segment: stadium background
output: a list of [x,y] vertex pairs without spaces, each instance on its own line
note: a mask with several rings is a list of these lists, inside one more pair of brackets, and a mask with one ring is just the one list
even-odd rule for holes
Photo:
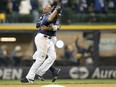
[[[56,81],[56,83],[60,84],[64,82],[64,84],[70,83],[71,84],[82,83],[83,86],[85,82],[89,84],[92,83],[115,83],[116,73],[116,1],[114,0],[62,0],[63,6],[62,10],[63,10],[61,17],[61,22],[62,24],[61,29],[57,34],[58,40],[56,46],[57,55],[57,59],[53,65],[62,69],[60,74],[59,77],[60,80]],[[0,0],[0,80],[1,78],[0,84],[16,84],[20,85],[19,80],[27,74],[28,70],[32,63],[32,56],[35,50],[34,39],[35,36],[37,32],[37,30],[35,27],[36,22],[39,16],[41,16],[42,12],[42,7],[45,2],[48,0]],[[44,78],[46,79],[50,79],[52,78],[49,72],[49,71],[45,74]],[[50,84],[52,83],[48,80],[45,82],[38,82],[38,84]],[[90,79],[94,79],[94,81],[95,82],[92,82],[93,80]],[[12,80],[13,82],[9,81]],[[23,9],[26,8],[25,10]],[[83,79],[85,80],[80,80]]]

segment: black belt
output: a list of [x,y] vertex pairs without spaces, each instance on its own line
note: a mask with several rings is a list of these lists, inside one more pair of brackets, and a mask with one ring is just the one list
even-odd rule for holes
[[53,37],[46,35],[43,36],[46,38],[51,39]]

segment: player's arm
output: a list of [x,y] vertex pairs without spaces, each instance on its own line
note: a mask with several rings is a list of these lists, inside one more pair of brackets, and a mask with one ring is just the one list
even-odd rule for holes
[[[43,30],[50,30],[48,31],[52,30],[55,31],[60,29],[60,25],[58,24],[59,25],[55,25],[45,26],[46,25],[41,26],[42,31]],[[38,23],[37,21],[36,28],[40,28],[40,24],[41,25],[39,21]]]
[[59,4],[56,8],[51,14],[48,18],[48,22],[50,22],[54,20],[58,13],[59,13],[61,9],[61,5]]
[[60,26],[58,25],[53,25],[49,26],[42,26],[41,29],[43,30],[56,31],[60,29]]
[[44,30],[50,30],[48,31],[53,30],[51,26],[42,26],[41,29]]
[[36,23],[36,28],[40,28],[41,27],[41,30],[53,30],[51,26],[45,26],[44,24],[42,27],[39,22]]

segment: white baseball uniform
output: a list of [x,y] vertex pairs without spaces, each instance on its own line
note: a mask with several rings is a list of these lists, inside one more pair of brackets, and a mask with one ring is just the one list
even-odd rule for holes
[[[41,76],[51,67],[54,62],[56,58],[56,53],[54,44],[55,44],[57,40],[55,35],[56,31],[45,31],[41,30],[41,29],[40,27],[39,32],[36,36],[35,39],[35,44],[37,48],[37,51],[34,53],[33,58],[34,59],[36,60],[31,67],[26,77],[28,79],[34,80],[36,74],[40,75]],[[43,19],[42,24],[48,25],[51,24],[46,21],[46,20],[50,14],[47,14],[43,16]],[[46,60],[46,55],[48,55],[48,57]],[[55,23],[56,23],[56,21],[52,22]]]

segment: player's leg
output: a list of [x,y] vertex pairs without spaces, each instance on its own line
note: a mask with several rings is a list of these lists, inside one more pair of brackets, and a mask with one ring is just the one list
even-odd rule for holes
[[[41,77],[44,78],[42,77],[45,72],[49,69],[51,70],[49,71],[51,71],[54,78],[53,78],[52,82],[54,82],[58,77],[58,75],[60,71],[60,69],[56,68],[55,69],[52,65],[54,62],[56,58],[56,54],[54,45],[53,45],[49,48],[48,53],[48,57],[45,61],[39,68],[37,72],[37,75]],[[41,78],[39,79],[42,80]]]
[[59,73],[61,69],[53,67],[52,65],[49,69],[51,72],[53,77],[52,82],[55,82],[58,77]]
[[[45,58],[43,57],[38,57],[35,61],[31,67],[26,77],[28,79],[32,79],[33,81],[35,77],[35,73],[43,62],[44,62]],[[39,56],[40,53],[38,52],[36,52],[38,55]],[[37,57],[37,56],[36,55],[36,57]],[[35,57],[34,56],[34,58],[35,58]]]
[[[54,76],[54,72],[56,69],[56,68],[52,66],[48,69],[51,71],[53,78]],[[44,80],[43,76],[38,75],[38,79],[42,81],[44,81]],[[46,60],[48,57],[48,55],[46,55]],[[34,61],[35,61],[35,60],[34,59]],[[38,74],[39,74],[39,73],[38,72]]]
[[[48,69],[51,71],[53,77],[57,74],[59,73],[60,69],[56,68],[52,66]],[[43,80],[43,76],[42,79],[40,77],[40,80],[44,81]],[[46,55],[46,60],[48,57],[48,55]]]
[[[44,61],[46,57],[46,53],[47,53],[47,40],[45,38],[41,36],[41,34],[39,34],[35,37],[35,43],[37,48],[37,51],[34,53],[34,55],[33,55],[33,59],[37,60],[33,64],[30,69],[27,75],[26,78],[24,78],[24,80],[22,79],[21,82],[29,82],[30,80],[34,80],[35,77],[35,75],[39,67],[40,67],[40,66]],[[24,80],[26,80],[24,81]],[[26,81],[27,80],[27,81]]]
[[52,72],[54,72],[55,71],[55,67],[52,66],[48,69]]
[[47,53],[48,57],[44,62],[39,68],[37,72],[37,75],[42,76],[43,76],[44,73],[51,67],[54,62],[56,58],[56,53],[55,48],[53,43],[52,41],[49,47],[47,52],[49,53]]
[[[55,71],[55,67],[52,66],[48,69],[52,72],[51,73]],[[46,60],[48,57],[48,55],[46,55]]]
[[[61,70],[52,66],[48,69],[51,71],[53,78],[52,82],[54,82],[58,77],[58,75],[60,71]],[[57,41],[57,39],[55,35],[53,38],[52,36],[52,41],[54,44],[55,45]]]
[[[51,71],[53,77],[58,76],[58,75],[60,71],[61,70],[52,66],[48,69]],[[44,81],[44,80],[43,76],[38,75],[38,79],[42,81]],[[46,60],[48,57],[48,55],[46,55]],[[54,79],[53,82],[55,81]],[[38,74],[39,74],[39,73],[38,72]]]

